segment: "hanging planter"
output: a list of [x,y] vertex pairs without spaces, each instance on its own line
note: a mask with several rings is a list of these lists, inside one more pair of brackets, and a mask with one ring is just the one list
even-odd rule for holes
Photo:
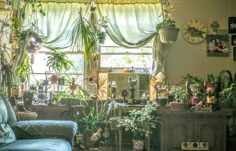
[[159,30],[160,39],[162,43],[171,43],[176,41],[178,36],[179,28],[175,27],[166,27],[168,28],[163,28]]
[[161,42],[164,43],[171,43],[176,41],[178,36],[179,28],[176,27],[175,22],[175,21],[169,18],[165,19],[161,22],[162,23],[157,24],[156,29],[158,31],[160,38]]
[[161,0],[161,5],[162,13],[163,21],[157,24],[156,26],[156,30],[158,33],[160,37],[160,41],[163,43],[171,43],[176,41],[178,36],[179,28],[176,27],[175,21],[170,18],[170,12],[172,8],[173,10],[173,4],[172,6],[168,0]]

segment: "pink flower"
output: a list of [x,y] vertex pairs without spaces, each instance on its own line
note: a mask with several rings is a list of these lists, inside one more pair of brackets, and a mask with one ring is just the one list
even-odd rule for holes
[[212,87],[208,87],[207,89],[207,93],[209,97],[212,97],[214,90],[214,88]]

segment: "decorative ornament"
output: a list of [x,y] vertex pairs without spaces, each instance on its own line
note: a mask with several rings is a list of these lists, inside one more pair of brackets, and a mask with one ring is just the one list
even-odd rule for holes
[[213,21],[211,24],[211,28],[213,29],[213,32],[217,32],[217,31],[220,26],[218,22],[217,21]]

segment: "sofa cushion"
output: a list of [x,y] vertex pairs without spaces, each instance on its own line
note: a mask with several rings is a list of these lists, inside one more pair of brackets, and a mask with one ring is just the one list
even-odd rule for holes
[[15,135],[11,128],[8,124],[7,122],[8,118],[8,114],[7,109],[3,100],[4,99],[0,99],[0,146],[3,146],[9,143],[11,143],[15,141],[16,139]]
[[5,147],[0,148],[1,151],[70,151],[72,150],[71,146],[69,142],[63,139],[27,139],[23,140],[18,140],[10,144],[3,146]]

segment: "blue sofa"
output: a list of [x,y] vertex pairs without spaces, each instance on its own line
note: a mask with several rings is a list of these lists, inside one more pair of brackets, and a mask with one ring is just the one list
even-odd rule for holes
[[0,94],[0,151],[72,151],[73,142],[77,131],[77,123],[73,121],[48,120],[41,120],[17,121],[16,117],[11,105],[6,97]]

